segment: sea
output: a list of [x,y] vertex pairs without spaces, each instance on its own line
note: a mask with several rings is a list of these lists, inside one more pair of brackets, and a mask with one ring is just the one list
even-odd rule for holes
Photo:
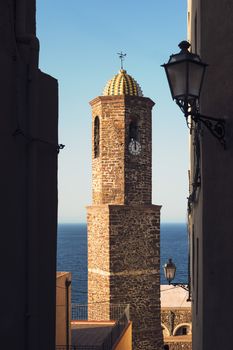
[[[69,271],[72,275],[72,303],[85,304],[87,303],[87,228],[86,224],[75,224],[58,224],[58,231],[57,254],[57,271]],[[161,284],[167,284],[163,271],[163,266],[171,257],[176,266],[176,276],[173,282],[180,283],[187,283],[188,275],[188,244],[187,225],[184,223],[161,223],[161,255],[160,259],[161,263],[160,280]]]

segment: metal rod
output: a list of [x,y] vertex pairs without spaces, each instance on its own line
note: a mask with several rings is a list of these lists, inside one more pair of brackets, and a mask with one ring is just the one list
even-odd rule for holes
[[189,284],[187,283],[188,284],[176,283],[171,283],[169,284],[175,287],[179,286],[180,287],[185,290],[189,292]]

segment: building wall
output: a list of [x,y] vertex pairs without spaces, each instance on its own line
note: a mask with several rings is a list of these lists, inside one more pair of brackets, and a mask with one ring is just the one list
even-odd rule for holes
[[41,72],[38,67],[39,43],[35,35],[35,1],[2,1],[0,5],[0,62],[1,80],[0,84],[1,102],[1,138],[2,146],[0,150],[1,170],[0,192],[1,222],[2,231],[0,249],[0,260],[2,268],[1,281],[3,287],[0,292],[2,302],[0,318],[1,330],[1,346],[25,350],[50,349],[54,347],[55,341],[55,303],[56,257],[57,203],[57,117],[58,111],[57,80]]
[[119,341],[113,349],[116,350],[132,350],[132,322],[129,322],[129,324],[121,337]]
[[[160,310],[160,297],[159,288],[155,287],[160,285],[159,267],[160,231],[160,206],[137,206],[103,205],[88,207],[88,281],[88,299],[89,307],[93,303],[130,304],[130,316],[134,325],[133,330],[134,345],[140,348],[137,343],[143,342],[147,349],[153,348],[155,343],[161,341]],[[111,315],[106,315],[106,308],[103,308],[104,315],[98,311],[97,317],[102,317],[102,319],[111,319]]]
[[[203,128],[201,139],[201,185],[198,197],[195,203],[191,214],[193,241],[193,271],[192,275],[193,301],[193,347],[202,350],[225,348],[229,347],[229,340],[226,336],[230,331],[232,323],[231,315],[228,311],[233,289],[233,283],[230,277],[233,263],[232,250],[232,223],[233,189],[232,185],[233,165],[232,123],[233,113],[233,102],[232,98],[233,84],[232,66],[233,52],[233,28],[232,17],[233,5],[231,0],[216,1],[202,0],[189,2],[190,19],[189,36],[194,51],[196,42],[197,50],[204,62],[209,63],[204,83],[200,103],[200,110],[203,114],[221,118],[226,117],[226,151],[207,130]],[[226,287],[225,289],[220,281],[224,281]]]
[[192,350],[192,343],[190,342],[181,342],[173,341],[175,342],[169,341],[171,342],[167,341],[166,340],[166,344],[169,346],[169,350]]
[[[170,307],[164,308],[164,306],[161,310],[161,320],[163,328],[164,343],[169,345],[169,350],[192,350],[192,341],[191,337],[192,331],[192,315],[191,308],[181,308],[183,307],[174,308]],[[179,334],[179,332],[184,326],[187,330],[187,334],[185,335]]]
[[[109,243],[109,207],[106,205],[101,205],[97,206],[91,206],[87,208],[88,245],[88,305],[89,311],[88,320],[109,320],[109,308],[105,305],[109,303],[110,295],[110,283],[109,274],[110,266]],[[104,303],[105,307],[100,310],[98,307],[96,310],[96,303]],[[93,309],[90,313],[90,308],[93,304]]]
[[162,324],[166,327],[166,330],[170,333],[165,335],[175,335],[177,329],[183,325],[185,324],[190,326],[190,332],[192,328],[192,317],[191,308],[173,308],[167,307],[169,308],[162,308],[161,311],[161,320]]
[[192,318],[191,303],[188,297],[188,291],[180,286],[165,285],[161,285],[161,319],[163,334],[164,343],[169,345],[169,350],[192,350]]
[[160,206],[112,206],[110,213],[110,269],[111,273],[110,278],[110,300],[112,304],[121,303],[130,304],[130,317],[133,323],[133,345],[135,349],[150,349],[159,348],[161,344],[160,298],[159,252],[160,224]]
[[125,148],[124,140],[125,136],[124,129],[124,111],[121,96],[116,99],[109,97],[101,96],[91,102],[92,107],[93,131],[92,139],[94,140],[94,121],[97,115],[100,121],[100,153],[98,157],[94,158],[94,142],[92,143],[93,147],[92,174],[93,204],[99,204],[124,203],[124,184],[125,186],[124,177],[124,146]]
[[57,272],[56,283],[56,346],[67,346],[71,345],[71,283],[71,273],[65,272]]

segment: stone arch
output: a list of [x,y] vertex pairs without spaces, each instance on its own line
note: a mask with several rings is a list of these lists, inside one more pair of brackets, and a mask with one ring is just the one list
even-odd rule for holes
[[170,336],[170,333],[168,329],[165,324],[162,323],[161,325],[163,334],[163,337],[168,336]]
[[[187,335],[192,333],[192,327],[191,323],[180,323],[182,324],[178,324],[175,328],[173,332],[173,336],[182,335]],[[186,329],[186,331],[185,332],[182,330]]]

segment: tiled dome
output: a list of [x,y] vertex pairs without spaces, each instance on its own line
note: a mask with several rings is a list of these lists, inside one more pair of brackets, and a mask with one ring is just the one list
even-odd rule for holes
[[104,96],[119,95],[141,96],[143,96],[142,90],[141,89],[139,85],[131,76],[127,74],[126,70],[121,69],[118,74],[113,77],[112,79],[108,81],[104,89],[103,94]]

